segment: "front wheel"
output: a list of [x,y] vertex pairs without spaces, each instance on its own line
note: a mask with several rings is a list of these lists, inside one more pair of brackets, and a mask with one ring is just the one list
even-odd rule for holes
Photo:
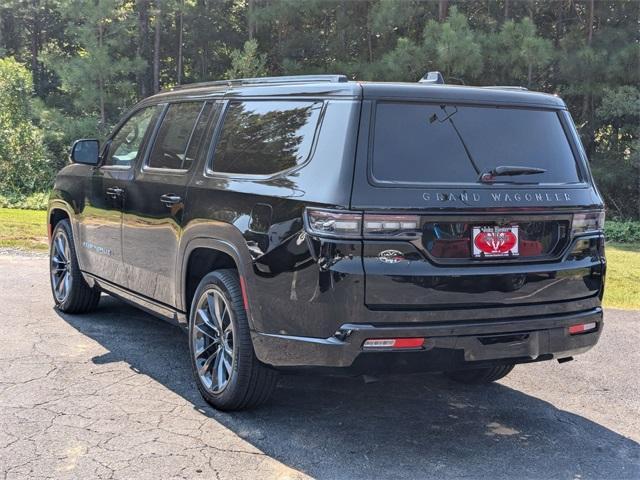
[[70,224],[68,220],[62,220],[56,224],[52,234],[50,250],[50,276],[52,292],[56,306],[63,312],[72,314],[87,313],[95,309],[99,302],[101,293],[98,287],[90,287],[84,279],[79,267]]
[[460,383],[469,384],[487,384],[498,380],[504,377],[512,371],[515,365],[513,364],[509,364],[507,365],[500,365],[492,367],[444,372],[447,377]]
[[255,407],[267,401],[277,384],[277,373],[260,362],[255,355],[252,343],[238,275],[235,270],[225,269],[207,274],[200,283],[196,291],[190,312],[189,325],[189,341],[192,370],[199,390],[206,401],[216,408],[222,410],[240,410]]

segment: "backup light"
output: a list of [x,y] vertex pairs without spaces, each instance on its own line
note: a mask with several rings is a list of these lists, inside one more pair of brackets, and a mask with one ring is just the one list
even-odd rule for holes
[[415,215],[385,215],[365,214],[364,219],[363,234],[366,236],[391,235],[398,235],[417,234],[419,227],[419,217]]
[[363,344],[363,348],[368,350],[383,349],[417,349],[423,347],[425,339],[423,338],[391,338],[387,339],[367,339]]
[[578,334],[585,333],[596,330],[597,328],[597,323],[595,322],[588,322],[590,323],[579,324],[573,325],[569,327],[569,331],[570,335],[574,335]]

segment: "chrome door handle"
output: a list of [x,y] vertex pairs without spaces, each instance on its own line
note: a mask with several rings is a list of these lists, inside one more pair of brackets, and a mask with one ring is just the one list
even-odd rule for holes
[[117,198],[121,196],[124,192],[124,189],[117,187],[111,187],[106,189],[106,193],[109,197],[113,198]]
[[161,204],[162,203],[168,207],[179,203],[183,200],[180,196],[173,194],[165,194],[160,197]]

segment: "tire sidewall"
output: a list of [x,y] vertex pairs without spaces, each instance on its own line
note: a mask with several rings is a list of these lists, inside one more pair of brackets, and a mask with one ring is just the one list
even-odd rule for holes
[[[216,406],[223,408],[237,400],[238,393],[244,390],[244,386],[240,384],[241,378],[238,372],[243,369],[250,368],[251,356],[252,352],[243,351],[241,346],[246,342],[242,342],[243,337],[249,335],[246,313],[242,304],[242,300],[234,297],[229,289],[230,275],[217,272],[211,272],[204,277],[198,287],[193,298],[190,310],[188,334],[190,358],[191,367],[198,389],[205,399]],[[232,314],[231,318],[234,334],[234,358],[231,377],[223,391],[216,393],[209,391],[203,384],[197,371],[193,346],[193,328],[199,300],[204,292],[212,288],[216,288],[224,295]]]

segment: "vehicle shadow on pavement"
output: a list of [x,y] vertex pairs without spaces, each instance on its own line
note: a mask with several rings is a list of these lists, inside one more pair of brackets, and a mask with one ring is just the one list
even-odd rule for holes
[[126,362],[133,370],[153,379],[193,404],[193,408],[223,425],[274,459],[316,478],[423,478],[459,477],[480,478],[640,478],[640,449],[638,443],[583,417],[555,408],[552,404],[499,384],[477,387],[455,384],[438,375],[412,375],[384,378],[377,382],[366,384],[360,379],[284,375],[270,403],[254,411],[231,413],[216,412],[203,401],[194,384],[189,367],[187,337],[180,331],[110,297],[103,297],[99,310],[91,315],[79,316],[59,315],[78,331],[100,343],[109,352],[92,359],[95,364]]

